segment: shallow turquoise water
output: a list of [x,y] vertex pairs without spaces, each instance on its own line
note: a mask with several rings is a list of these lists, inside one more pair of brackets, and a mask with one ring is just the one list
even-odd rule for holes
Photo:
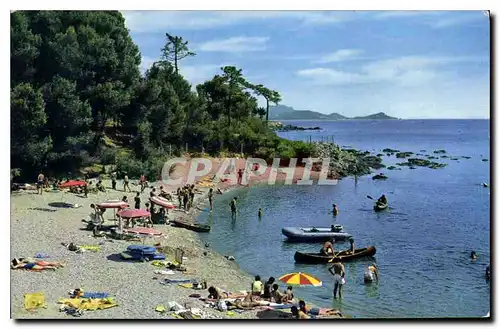
[[[295,287],[298,295],[320,306],[338,308],[356,317],[478,317],[486,315],[490,307],[490,286],[484,279],[484,271],[490,260],[490,190],[481,186],[481,182],[489,182],[489,162],[481,162],[481,156],[489,159],[489,120],[405,120],[390,121],[306,122],[303,126],[317,125],[326,128],[321,132],[315,133],[313,139],[332,134],[338,144],[377,152],[386,147],[415,152],[425,149],[429,153],[437,149],[447,149],[448,155],[473,157],[456,161],[445,159],[436,160],[450,165],[440,170],[421,168],[397,171],[381,170],[390,177],[387,181],[372,181],[370,176],[361,177],[356,185],[351,178],[341,180],[337,186],[264,186],[242,189],[216,198],[214,214],[202,213],[198,221],[213,223],[212,232],[200,235],[221,253],[235,256],[241,267],[253,275],[258,274],[265,278],[300,271],[318,276],[324,283],[322,287]],[[367,286],[363,284],[363,270],[373,261],[365,260],[346,264],[346,283],[342,300],[332,299],[332,279],[325,265],[295,265],[293,256],[296,250],[316,252],[322,244],[289,244],[281,233],[283,226],[328,226],[335,222],[343,225],[345,230],[353,235],[357,246],[362,247],[373,245],[377,247],[376,262],[379,268],[381,279],[379,285]],[[383,193],[387,195],[392,209],[382,213],[374,213],[368,195],[375,197]],[[228,204],[233,195],[238,195],[240,213],[236,221],[232,221]],[[311,132],[291,132],[282,135],[291,139],[307,139]],[[335,220],[328,212],[333,202],[339,204],[340,214]],[[468,257],[472,249],[478,253],[479,259],[472,263]],[[401,160],[384,156],[384,163],[388,165]],[[257,219],[257,209],[263,207],[264,213],[262,220]],[[348,248],[348,244],[335,244],[336,249]]]

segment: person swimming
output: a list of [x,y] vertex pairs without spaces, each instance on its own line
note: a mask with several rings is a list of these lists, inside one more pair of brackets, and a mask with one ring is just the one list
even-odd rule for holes
[[470,256],[471,260],[476,260],[477,258],[476,252],[474,251],[472,251]]

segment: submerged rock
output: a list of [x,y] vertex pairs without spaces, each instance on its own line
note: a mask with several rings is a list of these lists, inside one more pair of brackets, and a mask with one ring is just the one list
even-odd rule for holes
[[374,176],[371,178],[374,180],[384,180],[389,178],[383,174],[378,174]]
[[423,167],[427,167],[432,169],[436,169],[445,167],[447,165],[445,164],[430,161],[425,159],[415,158],[409,158],[407,162],[399,163],[397,163],[397,165],[402,166],[414,167],[418,166]]
[[433,153],[438,154],[442,154],[447,153],[446,150],[442,149],[438,150],[433,151]]
[[388,148],[386,148],[382,150],[382,152],[387,153],[397,153],[401,151],[397,150]]
[[396,157],[399,158],[406,158],[414,154],[413,152],[398,152],[400,153],[396,153]]

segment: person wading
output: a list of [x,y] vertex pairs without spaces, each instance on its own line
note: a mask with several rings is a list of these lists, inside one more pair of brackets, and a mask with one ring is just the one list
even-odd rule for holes
[[235,197],[231,200],[230,204],[231,212],[232,219],[236,219],[237,207],[236,205],[237,197]]

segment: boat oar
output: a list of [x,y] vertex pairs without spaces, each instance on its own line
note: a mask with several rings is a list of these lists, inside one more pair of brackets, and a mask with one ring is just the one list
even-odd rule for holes
[[338,253],[333,255],[331,259],[328,261],[329,263],[333,262],[334,259],[338,257],[338,255],[343,251],[339,251]]
[[371,196],[367,195],[368,200],[369,199],[374,200]]

